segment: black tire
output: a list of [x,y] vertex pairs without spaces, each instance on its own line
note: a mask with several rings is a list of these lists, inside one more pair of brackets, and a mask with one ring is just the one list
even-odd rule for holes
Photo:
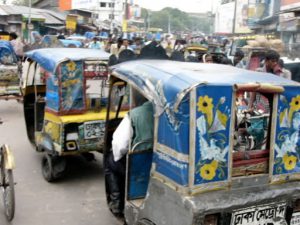
[[1,179],[3,198],[3,202],[5,210],[5,215],[8,221],[10,221],[14,218],[15,210],[15,201],[14,182],[12,169],[6,169],[4,163],[5,165],[5,161],[2,161],[1,166]]
[[45,153],[42,159],[42,174],[45,180],[49,182],[55,181],[54,180],[53,171],[53,167],[52,156],[46,153],[46,155]]

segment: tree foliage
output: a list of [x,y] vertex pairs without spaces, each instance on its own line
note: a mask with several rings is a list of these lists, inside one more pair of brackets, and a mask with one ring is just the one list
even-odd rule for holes
[[189,32],[196,31],[205,33],[209,33],[210,27],[210,18],[201,18],[194,16],[189,15],[189,14],[178,9],[174,8],[167,7],[159,11],[150,11],[142,8],[142,18],[144,18],[148,26],[159,28],[163,28],[164,32],[168,32],[169,25],[172,32]]

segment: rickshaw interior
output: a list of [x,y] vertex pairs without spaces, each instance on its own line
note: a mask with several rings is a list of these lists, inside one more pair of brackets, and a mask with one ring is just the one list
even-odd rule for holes
[[[136,206],[140,206],[145,198],[150,177],[150,171],[152,163],[153,148],[145,147],[147,144],[153,145],[153,140],[149,139],[142,142],[137,143],[133,146],[130,144],[127,156],[127,172],[126,177],[122,176],[119,177],[121,184],[120,186],[126,188],[121,191],[123,197],[120,199],[125,199]],[[127,112],[131,110],[134,106],[132,99],[136,97],[129,85],[122,81],[111,77],[111,86],[109,95],[108,108],[105,139],[105,154],[108,154],[112,147],[112,137],[114,132]],[[107,181],[106,183],[106,189],[108,204],[110,201],[110,189]]]
[[[234,136],[233,155],[233,163],[232,176],[234,177],[268,173],[269,169],[269,154],[270,150],[271,122],[273,119],[273,103],[277,92],[282,90],[269,90],[263,87],[259,90],[254,86],[242,87],[236,92],[236,107],[235,112],[236,112]],[[253,103],[250,103],[251,99],[255,99]]]

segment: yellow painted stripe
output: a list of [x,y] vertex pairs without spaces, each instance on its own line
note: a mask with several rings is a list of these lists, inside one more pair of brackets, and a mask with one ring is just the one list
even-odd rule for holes
[[[45,119],[56,123],[70,123],[74,122],[79,123],[88,121],[101,120],[106,120],[106,109],[104,109],[99,112],[87,112],[83,114],[69,115],[67,115],[59,116],[52,113],[48,112],[45,113]],[[124,117],[127,112],[120,112],[119,115],[120,118]]]

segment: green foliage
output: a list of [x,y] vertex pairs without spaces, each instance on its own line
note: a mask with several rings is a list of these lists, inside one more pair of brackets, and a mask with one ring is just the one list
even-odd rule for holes
[[189,14],[178,9],[174,8],[167,7],[159,11],[150,11],[142,8],[142,18],[144,18],[148,27],[148,22],[150,22],[150,27],[161,28],[166,32],[168,32],[168,27],[170,22],[170,27],[172,32],[185,32],[200,31],[208,34],[210,27],[210,20],[208,17],[204,18],[201,18],[189,15]]

